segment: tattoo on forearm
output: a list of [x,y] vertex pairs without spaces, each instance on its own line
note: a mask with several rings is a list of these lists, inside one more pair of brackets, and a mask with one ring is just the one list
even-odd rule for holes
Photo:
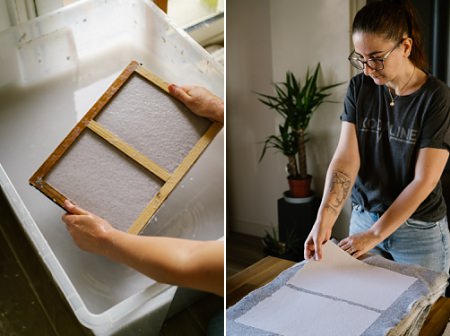
[[351,184],[351,180],[349,176],[341,171],[337,170],[332,172],[332,176],[329,191],[329,202],[325,205],[325,209],[329,210],[335,215],[337,215],[341,207],[345,201],[349,192]]

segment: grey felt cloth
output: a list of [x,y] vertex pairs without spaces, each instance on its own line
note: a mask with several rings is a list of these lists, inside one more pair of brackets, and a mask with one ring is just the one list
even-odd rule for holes
[[[365,336],[379,336],[383,335],[394,336],[417,336],[429,312],[432,304],[443,294],[447,285],[448,274],[437,273],[418,266],[398,264],[382,257],[373,255],[363,259],[365,263],[394,271],[417,279],[392,305],[382,312],[378,318],[360,335]],[[278,335],[270,332],[236,322],[244,314],[261,301],[270,296],[286,284],[293,275],[305,265],[305,260],[284,271],[270,283],[250,293],[237,303],[227,310],[227,335],[244,335],[249,336],[258,335]],[[275,310],[283,309],[283,307],[274,307]],[[341,323],[351,324],[352,320]],[[299,335],[310,336],[303,334],[299,329]],[[320,321],[311,321],[311,323],[320,323]],[[334,333],[332,336],[341,336]]]

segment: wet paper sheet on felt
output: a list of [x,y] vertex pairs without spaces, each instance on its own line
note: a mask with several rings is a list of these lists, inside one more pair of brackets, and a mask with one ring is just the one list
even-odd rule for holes
[[333,243],[329,242],[324,245],[323,261],[308,261],[305,266],[295,273],[287,283],[268,297],[259,302],[235,321],[263,331],[280,335],[360,335],[377,320],[381,313],[390,307],[417,279],[379,267],[369,265],[352,257]]

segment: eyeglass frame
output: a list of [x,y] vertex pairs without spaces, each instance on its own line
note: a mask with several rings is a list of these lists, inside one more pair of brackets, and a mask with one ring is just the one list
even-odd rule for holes
[[[355,57],[351,57],[355,52],[355,48],[350,54],[347,59],[353,67],[359,70],[364,70],[365,66],[367,66],[374,71],[379,71],[384,69],[384,62],[391,53],[397,48],[401,45],[406,38],[404,38],[395,45],[391,50],[387,51],[385,55],[381,57],[370,58],[365,61],[360,59],[360,58]],[[377,69],[374,68],[368,64],[366,64],[370,61],[377,61],[381,62],[382,66],[381,68]],[[359,68],[355,66],[352,62],[352,60],[358,61],[362,63],[362,68]]]

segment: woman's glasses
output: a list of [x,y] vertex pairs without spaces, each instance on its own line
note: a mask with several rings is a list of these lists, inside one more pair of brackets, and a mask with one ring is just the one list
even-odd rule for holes
[[364,66],[366,65],[371,69],[375,71],[383,70],[384,68],[384,62],[391,53],[399,46],[400,46],[404,39],[398,43],[382,57],[375,58],[371,58],[365,61],[359,57],[355,51],[354,49],[348,58],[349,61],[352,66],[359,70],[364,70]]

